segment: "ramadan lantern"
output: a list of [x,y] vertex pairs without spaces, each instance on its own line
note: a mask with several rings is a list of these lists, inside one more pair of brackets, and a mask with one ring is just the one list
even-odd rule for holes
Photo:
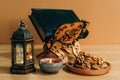
[[27,27],[24,21],[20,21],[19,28],[18,27],[17,31],[14,32],[11,39],[11,54],[12,64],[10,68],[10,72],[14,74],[25,74],[30,72],[34,72],[36,70],[34,66],[34,56],[33,58],[34,54],[34,42],[33,38],[31,34],[27,29]]

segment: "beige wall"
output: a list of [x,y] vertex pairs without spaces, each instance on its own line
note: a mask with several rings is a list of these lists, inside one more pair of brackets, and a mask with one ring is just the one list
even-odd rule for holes
[[35,43],[42,43],[40,39],[35,31],[31,22],[28,17],[29,14],[31,14],[31,8],[47,8],[66,9],[72,9],[77,14],[80,19],[84,19],[89,21],[91,24],[89,28],[90,33],[88,37],[86,39],[82,40],[81,39],[81,44],[120,44],[120,6],[120,0],[1,0],[0,3],[0,38],[0,44],[5,43],[10,43],[10,38],[13,32],[18,28],[17,25],[20,20],[25,20],[28,26],[29,31],[33,34],[35,41]]

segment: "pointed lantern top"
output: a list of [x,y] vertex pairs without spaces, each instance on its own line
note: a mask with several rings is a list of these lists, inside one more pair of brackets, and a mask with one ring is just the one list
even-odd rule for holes
[[20,41],[33,40],[33,38],[31,34],[27,29],[27,27],[26,23],[22,20],[21,20],[18,25],[19,27],[13,34],[11,40],[15,41],[13,40],[17,41],[15,40]]

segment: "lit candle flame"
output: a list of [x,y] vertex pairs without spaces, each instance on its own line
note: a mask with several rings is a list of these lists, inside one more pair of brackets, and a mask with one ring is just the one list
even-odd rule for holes
[[52,59],[51,60],[50,58],[49,63],[52,63]]

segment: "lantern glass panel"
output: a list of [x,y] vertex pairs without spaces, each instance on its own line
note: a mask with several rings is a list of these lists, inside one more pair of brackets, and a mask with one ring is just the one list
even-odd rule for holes
[[31,62],[33,57],[32,56],[32,45],[33,44],[29,43],[26,45],[26,49],[27,59],[27,63]]
[[15,50],[16,48],[16,56],[15,63],[18,64],[23,64],[24,62],[24,56],[23,58],[24,54],[23,45],[21,44],[17,44]]

